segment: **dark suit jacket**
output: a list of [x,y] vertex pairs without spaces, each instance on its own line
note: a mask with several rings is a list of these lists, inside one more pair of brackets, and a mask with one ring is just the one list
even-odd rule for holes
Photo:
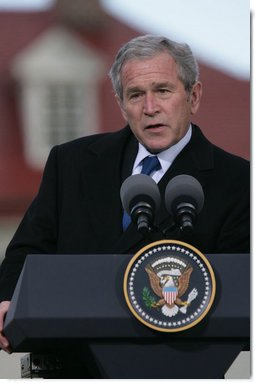
[[[83,138],[53,148],[47,162],[39,192],[23,219],[7,250],[5,259],[0,270],[0,299],[10,299],[26,255],[36,253],[96,254],[119,253],[133,253],[149,242],[163,238],[159,233],[153,234],[150,239],[143,239],[132,223],[124,234],[121,226],[122,210],[119,191],[123,180],[130,174],[138,146],[128,126],[122,130],[114,133],[101,134]],[[189,174],[198,179],[204,189],[205,203],[196,223],[194,235],[188,241],[204,253],[236,253],[249,252],[249,163],[245,160],[225,152],[208,141],[197,126],[193,126],[192,139],[177,157],[170,168],[158,184],[163,198],[165,188],[170,179],[179,174]],[[155,222],[163,229],[168,227],[172,221],[164,206],[162,197],[162,205]],[[187,241],[177,229],[167,233],[167,238]]]

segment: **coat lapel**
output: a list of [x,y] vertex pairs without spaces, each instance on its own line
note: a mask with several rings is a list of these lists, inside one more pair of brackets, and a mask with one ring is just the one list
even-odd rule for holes
[[123,169],[125,168],[125,172],[129,172],[128,167],[123,168],[123,160],[126,149],[129,145],[130,141],[133,137],[128,127],[121,131],[103,136],[89,147],[89,151],[85,155],[84,164],[82,173],[83,183],[83,198],[88,200],[86,205],[89,209],[92,225],[99,241],[107,244],[106,249],[110,249],[109,245],[117,243],[122,235],[122,207],[120,197],[120,189],[123,179]]
[[205,187],[208,174],[213,168],[213,146],[205,137],[197,126],[193,125],[192,128],[192,137],[190,141],[187,145],[176,158],[171,166],[164,176],[160,181],[158,185],[162,196],[162,204],[156,221],[158,225],[164,227],[164,224],[170,226],[172,220],[169,220],[169,214],[166,209],[164,202],[164,195],[167,185],[171,179],[178,175],[185,174],[195,177],[201,184],[204,189]]

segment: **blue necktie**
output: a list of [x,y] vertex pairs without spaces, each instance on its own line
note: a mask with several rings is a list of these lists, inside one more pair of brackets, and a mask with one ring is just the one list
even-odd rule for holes
[[[142,167],[141,174],[144,174],[149,175],[153,172],[159,170],[161,167],[161,165],[159,161],[157,156],[148,156],[142,160]],[[122,224],[123,226],[123,230],[126,230],[130,223],[131,223],[131,219],[129,215],[128,215],[126,211],[124,211],[123,216]]]

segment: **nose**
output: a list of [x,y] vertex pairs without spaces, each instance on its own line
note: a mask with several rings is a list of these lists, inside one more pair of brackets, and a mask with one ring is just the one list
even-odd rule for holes
[[145,116],[146,115],[152,117],[159,112],[159,106],[157,100],[157,99],[153,93],[147,93],[144,98],[144,105],[143,107]]

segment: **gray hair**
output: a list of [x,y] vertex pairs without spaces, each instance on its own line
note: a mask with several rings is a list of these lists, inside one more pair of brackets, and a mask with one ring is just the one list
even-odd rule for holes
[[190,92],[193,86],[198,79],[199,75],[199,71],[198,64],[189,46],[185,44],[178,43],[162,36],[149,35],[145,35],[134,38],[121,47],[116,56],[113,64],[110,70],[109,75],[115,92],[122,101],[123,97],[123,89],[121,79],[121,71],[123,64],[130,60],[134,59],[139,60],[153,57],[160,53],[167,52],[174,60],[176,62],[179,78],[182,82],[186,91]]

